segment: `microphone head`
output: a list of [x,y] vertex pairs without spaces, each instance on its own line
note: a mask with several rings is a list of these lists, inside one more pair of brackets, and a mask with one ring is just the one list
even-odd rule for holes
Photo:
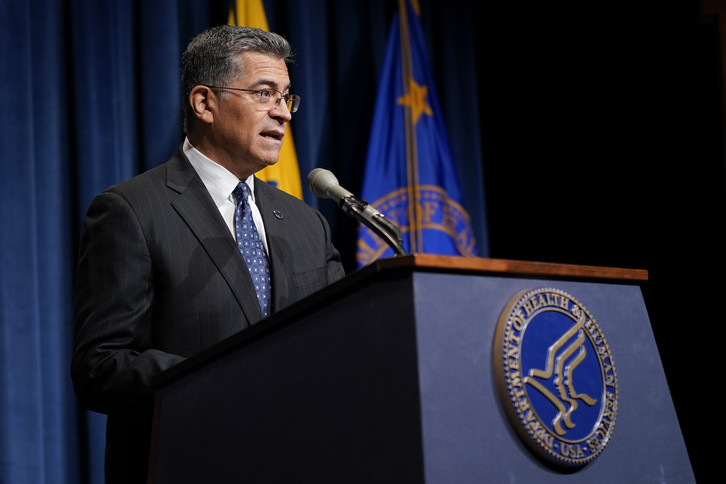
[[339,184],[338,180],[332,172],[328,170],[320,168],[315,168],[307,175],[307,183],[309,188],[314,195],[321,198],[332,198],[329,193],[329,189],[334,186],[338,186]]

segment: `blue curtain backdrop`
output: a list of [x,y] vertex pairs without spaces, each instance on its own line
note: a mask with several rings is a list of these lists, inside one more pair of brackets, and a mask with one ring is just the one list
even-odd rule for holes
[[[151,2],[125,0],[0,0],[0,38],[2,79],[0,121],[0,282],[0,483],[102,483],[104,417],[78,408],[69,379],[74,273],[80,222],[93,196],[105,188],[165,161],[181,140],[179,57],[188,40],[208,26],[226,22],[226,0],[155,0]],[[319,166],[333,170],[345,187],[359,192],[376,89],[383,58],[388,27],[396,2],[312,0],[303,2],[265,1],[270,28],[288,37],[298,53],[291,75],[304,104],[292,123],[302,175]],[[457,110],[477,87],[471,7],[466,1],[453,11],[433,1],[421,1],[422,15],[444,107],[457,167],[465,180],[463,191],[483,256],[487,241],[478,110]],[[328,201],[318,201],[305,189],[306,200],[326,213],[349,270],[354,267],[356,227]]]

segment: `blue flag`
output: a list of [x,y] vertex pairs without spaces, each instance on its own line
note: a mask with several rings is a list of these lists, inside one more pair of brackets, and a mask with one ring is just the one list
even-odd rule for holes
[[[377,95],[361,196],[393,222],[402,231],[406,252],[448,255],[477,256],[477,251],[469,216],[462,204],[462,194],[437,98],[418,16],[407,0],[406,8],[395,15],[390,30],[381,81]],[[379,258],[392,256],[393,252],[386,243],[368,228],[360,225],[356,262],[363,267]]]

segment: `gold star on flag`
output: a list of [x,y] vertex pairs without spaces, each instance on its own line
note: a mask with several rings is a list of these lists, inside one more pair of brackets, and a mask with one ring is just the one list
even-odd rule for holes
[[433,112],[426,102],[426,97],[428,89],[427,86],[418,85],[413,78],[409,78],[409,92],[397,100],[398,104],[411,107],[412,123],[415,125],[423,112],[433,117]]

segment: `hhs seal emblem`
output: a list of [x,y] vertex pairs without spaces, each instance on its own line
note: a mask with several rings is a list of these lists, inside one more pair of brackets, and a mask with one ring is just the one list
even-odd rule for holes
[[581,304],[568,294],[557,289],[543,288],[523,291],[512,299],[500,317],[495,335],[494,368],[503,404],[512,423],[527,446],[548,462],[567,467],[583,466],[600,454],[612,436],[617,410],[617,385],[614,366],[606,340],[594,319]]

